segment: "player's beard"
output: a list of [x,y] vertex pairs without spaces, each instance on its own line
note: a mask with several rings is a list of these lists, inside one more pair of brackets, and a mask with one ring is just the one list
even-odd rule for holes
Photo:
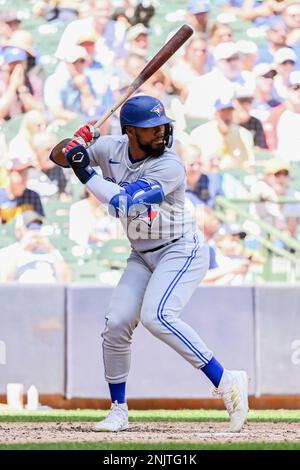
[[151,144],[142,144],[138,138],[137,141],[137,142],[140,149],[148,156],[154,157],[158,157],[162,155],[164,153],[165,149],[165,145],[164,140],[161,144],[154,146]]

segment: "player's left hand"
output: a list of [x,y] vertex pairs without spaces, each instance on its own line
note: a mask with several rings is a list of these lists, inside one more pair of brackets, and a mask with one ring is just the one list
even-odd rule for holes
[[73,137],[65,149],[66,154],[70,149],[79,145],[85,147],[83,148],[87,148],[94,144],[97,139],[100,135],[100,133],[99,129],[95,128],[93,124],[95,123],[93,120],[92,122],[81,127],[75,132]]

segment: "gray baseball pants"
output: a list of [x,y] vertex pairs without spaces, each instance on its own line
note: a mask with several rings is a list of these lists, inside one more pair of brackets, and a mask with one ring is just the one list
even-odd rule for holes
[[207,271],[209,262],[209,253],[207,245],[202,241],[201,235],[194,234],[153,252],[147,253],[140,253],[133,250],[128,260],[128,264],[113,294],[106,320],[105,328],[102,334],[105,378],[109,383],[121,383],[126,381],[130,366],[131,344],[134,330],[140,321],[152,334],[170,346],[196,368],[200,368],[209,362],[212,356],[211,352],[194,329],[180,319],[180,314]]

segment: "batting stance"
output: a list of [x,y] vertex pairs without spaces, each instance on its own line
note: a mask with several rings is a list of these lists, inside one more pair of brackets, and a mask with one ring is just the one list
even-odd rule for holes
[[[197,369],[201,370],[213,384],[224,401],[229,414],[231,431],[240,431],[248,413],[248,379],[245,371],[227,371],[216,359],[196,331],[180,319],[180,314],[208,269],[208,249],[190,214],[184,210],[185,192],[185,171],[183,163],[172,149],[172,120],[166,116],[162,102],[150,96],[135,96],[127,101],[120,110],[120,122],[123,135],[97,137],[97,131],[90,125],[85,125],[77,131],[66,149],[67,161],[80,181],[85,184],[101,202],[109,204],[109,212],[119,218],[124,226],[132,247],[127,266],[119,283],[114,292],[106,319],[105,329],[102,334],[105,377],[109,386],[112,404],[108,416],[94,427],[98,431],[120,431],[128,428],[128,409],[125,396],[125,387],[130,365],[132,335],[139,321],[155,336],[170,346]],[[92,166],[100,166],[103,176],[96,173]]]

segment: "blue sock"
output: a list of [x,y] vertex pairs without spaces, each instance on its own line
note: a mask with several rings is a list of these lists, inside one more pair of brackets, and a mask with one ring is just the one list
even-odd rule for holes
[[125,390],[126,382],[122,382],[124,383],[114,384],[108,383],[109,386],[111,398],[112,403],[114,403],[116,401],[120,404],[126,403],[125,402]]
[[201,368],[201,370],[209,379],[213,384],[216,387],[218,387],[220,383],[223,373],[224,369],[220,363],[213,357],[212,357],[210,361],[205,366]]

